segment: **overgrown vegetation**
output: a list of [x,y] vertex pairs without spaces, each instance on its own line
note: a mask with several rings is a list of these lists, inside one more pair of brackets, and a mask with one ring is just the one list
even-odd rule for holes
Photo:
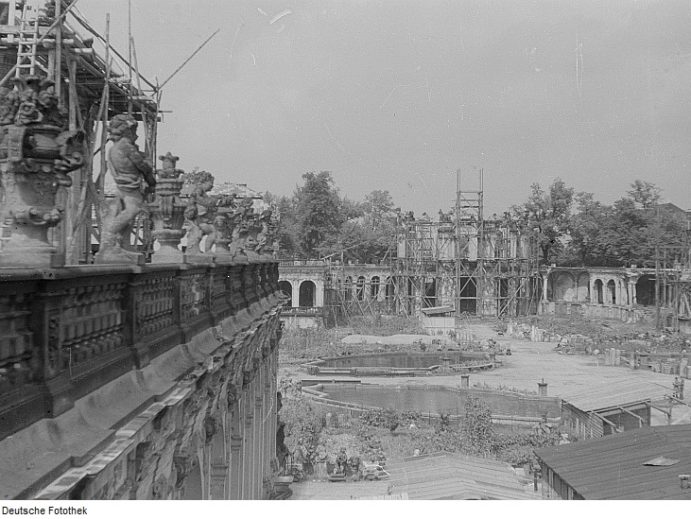
[[305,448],[308,454],[315,451],[318,443],[319,437],[324,425],[325,417],[325,413],[319,411],[306,399],[299,397],[297,398],[283,399],[281,411],[279,413],[279,418],[285,425],[285,444],[290,452],[294,452],[300,442]]

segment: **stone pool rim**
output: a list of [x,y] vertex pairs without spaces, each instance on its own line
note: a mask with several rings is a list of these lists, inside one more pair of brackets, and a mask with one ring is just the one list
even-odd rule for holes
[[[497,413],[491,413],[492,422],[496,424],[531,426],[542,423],[546,423],[553,426],[561,424],[562,420],[561,413],[561,398],[553,396],[541,396],[497,389],[483,388],[462,388],[431,384],[399,384],[394,386],[356,381],[325,381],[310,385],[302,385],[301,392],[309,400],[323,405],[335,411],[346,411],[351,415],[370,410],[384,410],[388,408],[375,405],[356,404],[329,398],[330,394],[324,391],[325,386],[335,386],[340,384],[376,387],[389,389],[394,388],[434,390],[441,390],[451,392],[466,392],[481,399],[483,394],[498,396],[517,397],[529,400],[540,400],[544,402],[550,401],[559,407],[558,416],[531,416],[509,415]],[[437,420],[441,420],[441,413],[422,413],[422,417]],[[451,414],[446,417],[453,423],[459,423],[463,415]]]
[[[301,364],[300,368],[307,371],[310,375],[325,376],[374,376],[388,376],[392,377],[401,376],[411,377],[420,376],[446,375],[456,373],[462,374],[485,370],[492,369],[498,364],[495,353],[491,352],[482,352],[455,350],[449,350],[440,352],[381,352],[342,356],[323,357]],[[379,356],[392,356],[441,357],[442,362],[447,359],[450,361],[440,364],[436,364],[423,368],[401,368],[393,366],[376,366],[332,367],[324,365],[331,361],[336,361],[345,359],[356,360],[360,358]],[[451,364],[448,354],[457,354],[468,357],[470,361],[477,361],[478,364],[469,365],[465,364]]]

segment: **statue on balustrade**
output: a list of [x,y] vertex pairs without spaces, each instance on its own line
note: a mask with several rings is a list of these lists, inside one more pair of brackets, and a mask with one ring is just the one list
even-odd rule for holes
[[258,254],[263,255],[270,254],[273,243],[271,232],[271,227],[273,222],[272,217],[272,211],[269,208],[261,213],[258,220],[261,227],[261,229],[257,236],[257,245],[255,249]]
[[143,255],[123,249],[123,244],[129,237],[134,220],[145,208],[144,202],[147,195],[155,191],[156,181],[152,163],[136,145],[137,133],[137,122],[129,115],[116,115],[111,121],[108,128],[110,140],[114,143],[108,154],[109,168],[117,188],[115,199],[112,203],[102,231],[100,249],[96,257],[96,263],[138,263]]
[[[208,194],[213,187],[214,179],[212,174],[204,171],[200,171],[190,175],[189,181],[191,185],[191,189],[185,215],[189,227],[187,235],[187,248],[186,252],[188,256],[198,256],[204,254],[211,254],[213,246],[218,243],[222,245],[227,233],[227,216],[232,213],[235,208],[235,194],[225,195],[212,195]],[[201,241],[206,237],[203,251],[201,247]]]

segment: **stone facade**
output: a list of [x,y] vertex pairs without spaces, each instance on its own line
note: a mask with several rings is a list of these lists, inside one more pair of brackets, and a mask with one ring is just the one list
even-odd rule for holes
[[276,393],[277,349],[281,331],[277,264],[266,260],[242,264],[114,266],[91,266],[46,270],[6,270],[0,288],[0,326],[4,332],[0,340],[0,438],[0,498],[83,499],[259,499],[269,496],[276,468],[275,449],[277,410]]

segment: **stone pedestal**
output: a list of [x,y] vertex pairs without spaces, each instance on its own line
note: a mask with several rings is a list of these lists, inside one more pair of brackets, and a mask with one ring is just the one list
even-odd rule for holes
[[[158,158],[164,161],[164,169],[158,171],[154,203],[149,205],[154,223],[153,237],[158,241],[160,248],[152,257],[152,263],[183,263],[183,254],[179,247],[180,241],[187,231],[183,229],[185,205],[182,201],[180,195],[184,181],[178,178],[182,171],[174,168],[177,157],[173,157],[169,154]],[[176,159],[171,165],[167,159],[168,157]]]
[[548,396],[548,384],[543,380],[540,382],[538,382],[538,395],[542,397],[544,397]]
[[[4,240],[0,256],[0,267],[50,267],[56,249],[50,242],[48,236],[49,229],[56,226],[62,220],[62,209],[56,206],[56,196],[59,186],[71,186],[71,180],[64,172],[57,170],[53,160],[46,158],[23,158],[22,142],[29,132],[27,128],[10,126],[2,144],[9,146],[14,142],[17,146],[14,157],[0,158],[0,181],[4,195],[0,209],[0,214],[9,236]],[[33,128],[31,138],[36,139],[39,134],[45,139],[57,139],[60,129],[50,128]],[[59,156],[56,149],[54,156]]]

